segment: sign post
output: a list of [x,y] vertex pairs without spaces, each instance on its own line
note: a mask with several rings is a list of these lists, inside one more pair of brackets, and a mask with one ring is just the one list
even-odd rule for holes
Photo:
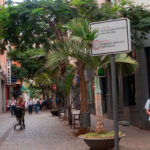
[[113,105],[113,109],[114,125],[114,129],[115,145],[115,150],[119,150],[119,136],[118,121],[118,110],[117,97],[117,93],[116,78],[116,70],[115,59],[115,55],[113,54],[111,54],[111,70],[112,86],[112,93]]
[[94,56],[107,55],[111,55],[111,68],[112,88],[112,93],[113,107],[114,127],[115,146],[115,150],[119,150],[119,138],[118,119],[118,110],[117,97],[116,78],[116,73],[115,58],[115,54],[123,53],[127,53],[131,51],[131,42],[130,27],[130,23],[129,19],[123,18],[120,19],[103,21],[101,22],[94,22],[90,24],[91,30],[91,31],[96,30],[98,31],[98,34],[94,41],[92,42],[91,55]]

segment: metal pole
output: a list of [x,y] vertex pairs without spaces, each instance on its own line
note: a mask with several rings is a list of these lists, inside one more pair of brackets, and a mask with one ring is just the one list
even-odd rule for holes
[[115,140],[115,150],[119,150],[119,143],[118,128],[118,114],[117,99],[117,94],[116,79],[116,70],[115,61],[115,57],[113,53],[111,56],[111,71],[112,87],[112,92],[113,108],[114,124],[114,132],[115,136],[114,134]]

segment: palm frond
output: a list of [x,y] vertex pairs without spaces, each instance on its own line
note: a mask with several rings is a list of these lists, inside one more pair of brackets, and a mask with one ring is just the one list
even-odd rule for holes
[[74,74],[73,70],[70,70],[67,75],[66,77],[65,84],[65,88],[68,95],[70,94],[70,90],[73,83]]
[[56,48],[54,46],[49,53],[47,58],[47,62],[46,67],[49,67],[51,69],[55,69],[59,67],[60,65],[69,63],[69,57],[74,58],[81,61],[85,64],[89,66],[89,67],[93,67],[97,66],[98,62],[96,58],[91,56],[90,51],[89,49],[85,49],[84,42],[80,43],[76,41],[67,39],[69,40],[64,41],[63,45],[60,44],[60,46]]
[[95,30],[91,32],[89,28],[89,21],[85,19],[77,18],[73,19],[72,20],[69,24],[68,24],[65,26],[63,27],[65,27],[71,31],[71,37],[74,39],[79,41],[80,39],[80,43],[82,41],[87,41],[85,42],[89,41],[89,42],[94,40],[94,39],[96,35],[97,31]]
[[[115,58],[117,72],[124,74],[122,75],[127,75],[131,74],[135,72],[138,66],[138,65],[137,61],[133,59],[129,56],[126,54],[118,54],[120,55],[116,55]],[[101,61],[100,65],[101,67],[105,67],[106,65],[110,67],[111,59],[110,61],[110,56],[105,56],[101,58]]]
[[136,70],[138,66],[138,64],[136,60],[131,58],[131,57],[126,54],[122,54],[120,55],[116,55],[116,59],[115,57],[116,61],[115,59],[116,65],[116,69],[117,67],[118,72],[122,73],[124,75],[128,75],[133,74]]
[[51,84],[52,82],[51,78],[50,78],[49,74],[45,73],[41,73],[37,75],[34,79],[35,83],[38,84],[39,84],[47,86]]

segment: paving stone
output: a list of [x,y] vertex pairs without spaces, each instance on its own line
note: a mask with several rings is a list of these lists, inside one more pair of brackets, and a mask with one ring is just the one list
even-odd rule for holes
[[2,144],[0,147],[0,150],[49,150],[88,150],[88,148],[81,139],[77,138],[72,135],[73,130],[68,127],[70,126],[66,126],[67,122],[61,121],[57,118],[59,117],[54,117],[50,116],[49,112],[43,112],[45,113],[40,113],[36,115],[27,115],[25,116],[26,128],[25,130],[17,131],[12,130],[7,138]]
[[[49,112],[40,112],[39,114],[35,114],[31,115],[26,114],[25,117],[26,129],[24,130],[13,131],[13,125],[15,124],[16,120],[15,118],[10,117],[10,114],[6,114],[0,115],[0,141],[2,141],[0,144],[0,150],[90,150],[82,140],[78,138],[73,136],[72,133],[75,129],[70,129],[70,127],[68,126],[66,121],[63,121],[57,117],[55,117],[51,116]],[[150,150],[150,141],[149,143],[150,135],[150,131],[144,130],[142,130],[136,127],[130,126],[119,126],[119,129],[126,134],[125,138],[121,139],[120,144],[120,150]],[[104,120],[104,124],[108,131],[109,130],[113,130],[113,121],[105,118]],[[96,118],[95,120],[95,115],[91,115],[92,127],[90,128],[94,129],[95,128]]]
[[16,122],[16,118],[14,117],[10,117],[12,116],[8,113],[3,113],[5,114],[0,114],[0,145],[1,145],[9,133],[13,127],[14,123]]

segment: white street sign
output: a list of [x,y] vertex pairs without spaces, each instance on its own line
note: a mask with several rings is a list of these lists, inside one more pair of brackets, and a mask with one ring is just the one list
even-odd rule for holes
[[8,57],[7,64],[7,85],[11,85],[11,61]]
[[125,18],[121,18],[121,19],[110,20],[98,22],[94,22],[90,24],[91,31],[96,30],[98,31],[97,36],[93,42],[92,41],[91,55],[95,56],[98,55],[114,54],[121,53],[127,53],[131,51],[131,41],[130,24],[130,20]]

